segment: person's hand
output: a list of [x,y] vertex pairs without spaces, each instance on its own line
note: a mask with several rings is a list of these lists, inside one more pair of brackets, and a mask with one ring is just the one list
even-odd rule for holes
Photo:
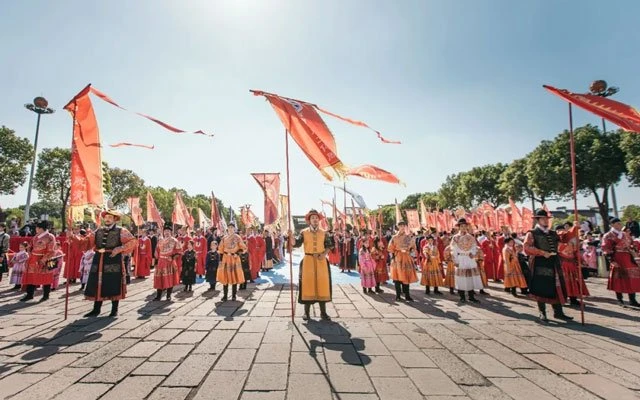
[[123,251],[119,248],[115,248],[115,250],[114,248],[110,254],[110,257],[114,257],[121,253]]
[[287,231],[287,235],[290,239],[292,237],[293,233],[291,229],[288,229]]
[[547,259],[551,257],[552,255],[552,253],[548,252],[545,251],[543,255],[543,257]]

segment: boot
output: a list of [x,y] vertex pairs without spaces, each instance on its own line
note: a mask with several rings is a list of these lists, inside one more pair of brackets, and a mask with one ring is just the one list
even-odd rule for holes
[[367,288],[363,288],[365,287],[361,288],[363,289],[363,293],[365,293],[366,295],[367,291]]
[[396,294],[396,301],[402,301],[401,295],[402,287],[401,282],[397,281],[394,281],[394,283]]
[[161,299],[162,294],[162,290],[161,289],[157,289],[157,293],[155,299],[154,297],[154,301],[160,301]]
[[439,287],[435,286],[437,287],[434,287],[434,289],[433,293],[437,295],[442,295],[442,292],[439,291]]
[[465,291],[460,290],[458,291],[460,299],[459,302],[462,303],[466,303],[466,295]]
[[571,297],[570,298],[570,305],[573,306],[580,306],[580,302],[578,301],[577,297],[573,296]]
[[455,294],[454,288],[452,287],[450,287],[449,290],[450,294]]
[[616,297],[619,303],[619,305],[624,306],[623,295],[624,294],[616,292]]
[[325,321],[331,321],[331,319],[327,313],[326,310],[326,302],[319,302],[320,309],[321,319]]
[[232,286],[232,301],[236,301],[237,285],[235,284],[233,285]]
[[521,288],[521,294],[524,295],[528,295],[529,293],[528,288]]
[[517,297],[516,288],[517,287],[513,287],[511,288],[510,289],[510,293],[515,297]]
[[425,293],[426,295],[430,295],[430,287],[428,286],[426,286]]
[[115,300],[113,302],[112,300],[111,314],[110,312],[109,317],[115,317],[118,315],[118,311],[119,301]]
[[561,304],[553,304],[552,306],[554,313],[554,318],[557,319],[565,321],[569,321],[573,320],[573,317],[570,317],[564,314]]
[[221,300],[222,302],[226,302],[228,299],[228,285],[223,285],[223,296]]
[[41,303],[48,300],[49,298],[50,293],[51,289],[51,285],[44,285],[43,288],[43,295],[41,299],[40,298],[39,303]]
[[377,293],[381,293],[383,292],[381,288],[380,287],[380,283],[376,283],[375,292]]
[[640,307],[640,303],[637,302],[636,298],[636,294],[634,293],[630,293],[629,295],[628,293],[629,301],[630,305],[634,307]]
[[172,301],[171,294],[172,296],[173,287],[169,288],[168,287],[166,297],[167,301]]
[[480,301],[475,298],[475,292],[473,291],[469,291],[468,296],[470,301],[474,303],[480,303]]
[[374,293],[373,289],[372,288],[368,288],[368,293],[370,294]]
[[304,304],[304,314],[302,318],[304,321],[308,321],[310,318],[310,312],[311,304]]
[[539,320],[542,322],[547,323],[548,321],[548,319],[546,313],[546,304],[542,302],[538,302],[539,316]]
[[23,298],[20,299],[21,302],[25,302],[34,298],[35,289],[35,285],[27,285],[26,294]]
[[402,284],[402,288],[405,295],[405,299],[407,302],[411,302],[415,301],[411,298],[408,284]]
[[94,303],[93,310],[90,312],[84,315],[83,317],[87,318],[91,317],[95,317],[99,315],[101,311],[102,301],[94,301]]
[[483,290],[485,289],[480,289],[479,292],[479,294],[484,295],[488,295],[488,293]]

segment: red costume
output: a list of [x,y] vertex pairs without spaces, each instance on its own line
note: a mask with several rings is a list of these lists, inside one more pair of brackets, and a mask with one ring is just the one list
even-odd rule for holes
[[261,265],[260,261],[258,259],[258,252],[256,238],[255,234],[250,234],[247,239],[247,246],[249,254],[249,261],[251,276],[252,281],[257,278]]
[[[329,251],[328,256],[329,262],[331,265],[335,265],[337,266],[340,262],[340,252],[338,246],[335,246]],[[334,243],[338,243],[338,234],[333,234]]]
[[153,257],[151,243],[151,241],[148,237],[144,236],[139,238],[135,256],[134,258],[136,263],[135,272],[135,277],[146,277],[150,276],[150,269],[152,262]]
[[158,290],[168,289],[179,284],[180,280],[180,274],[177,265],[177,260],[181,259],[182,250],[178,239],[171,237],[157,239],[158,243],[156,247],[156,257],[158,261],[154,275],[154,288]]
[[640,292],[640,269],[634,259],[634,252],[631,238],[623,233],[612,229],[603,236],[602,251],[610,258],[611,262],[610,273],[607,288],[617,293],[624,293],[631,294]]
[[505,239],[504,235],[499,235],[494,245],[494,262],[497,262],[497,269],[496,267],[497,276],[493,277],[494,280],[502,280],[504,277],[504,261],[502,255],[502,251],[505,245],[504,243]]
[[485,237],[479,240],[480,246],[483,253],[484,263],[483,263],[485,272],[488,279],[497,280],[496,275],[498,275],[498,264],[496,256],[496,248],[497,246],[491,238]]
[[91,232],[87,232],[87,235],[71,234],[67,237],[67,246],[68,250],[66,263],[63,276],[69,280],[74,280],[80,278],[79,268],[81,259],[84,252],[91,248]]
[[[566,296],[576,298],[580,296],[580,290],[582,290],[582,296],[588,296],[589,292],[584,281],[580,279],[577,260],[578,244],[578,234],[579,226],[576,225],[569,231],[559,235],[561,241],[558,245],[558,254],[560,258],[562,270],[565,282]],[[579,289],[581,285],[583,289]]]
[[[256,245],[255,260],[257,267],[255,275],[257,277],[259,268],[261,268],[266,256],[266,243],[262,235],[255,235]],[[253,276],[253,269],[252,271],[252,278]]]
[[206,257],[208,251],[207,246],[207,240],[203,235],[199,235],[193,238],[194,246],[194,250],[196,254],[196,274],[202,277],[205,273]]
[[176,264],[178,268],[178,276],[181,276],[182,270],[182,258],[181,256],[183,252],[187,249],[187,244],[191,239],[191,237],[187,235],[179,235],[177,238],[179,245],[180,243],[179,251],[180,251],[179,255],[180,255],[176,260]]
[[49,270],[46,262],[51,258],[55,257],[55,238],[48,230],[33,237],[26,270],[23,276],[22,287],[26,289],[26,285],[52,285],[53,281],[53,271]]

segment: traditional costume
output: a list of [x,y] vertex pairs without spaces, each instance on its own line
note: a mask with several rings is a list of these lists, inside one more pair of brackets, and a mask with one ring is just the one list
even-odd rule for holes
[[111,300],[112,306],[110,316],[117,316],[119,301],[126,297],[126,268],[123,256],[132,252],[137,243],[134,237],[127,229],[116,224],[120,219],[120,213],[110,210],[104,210],[101,214],[101,218],[111,214],[114,218],[114,225],[99,228],[91,238],[91,247],[96,248],[85,290],[85,299],[94,301],[94,309],[84,317],[99,316],[103,300]]
[[9,263],[11,267],[10,284],[14,284],[14,289],[19,289],[22,284],[22,278],[24,273],[26,269],[26,266],[29,256],[28,252],[25,250],[21,250],[12,257]]
[[196,254],[197,263],[196,264],[196,274],[201,277],[204,276],[205,272],[206,256],[208,247],[207,246],[207,240],[199,231],[195,238],[193,238],[194,246],[194,250]]
[[247,245],[249,256],[249,264],[251,272],[251,279],[253,280],[257,278],[259,274],[259,271],[261,266],[258,260],[257,254],[256,237],[253,231],[247,238]]
[[451,246],[446,246],[444,252],[444,264],[446,264],[446,272],[443,284],[444,287],[448,287],[451,294],[454,294],[455,282],[455,265],[453,261],[453,257],[451,251]]
[[210,286],[209,290],[214,290],[216,285],[217,279],[217,270],[219,265],[220,255],[217,250],[212,250],[207,253],[206,261],[205,274],[205,278],[207,282],[208,282]]
[[26,295],[19,301],[27,301],[34,298],[36,286],[43,285],[43,296],[39,302],[48,300],[53,280],[53,274],[50,265],[49,260],[55,256],[55,238],[52,234],[48,232],[48,221],[42,221],[37,224],[36,236],[33,237],[32,243],[26,270],[23,276],[22,284],[22,288],[26,290]]
[[410,284],[418,281],[414,262],[411,256],[411,252],[416,250],[415,246],[415,242],[410,236],[405,233],[406,224],[403,220],[398,223],[399,232],[392,237],[388,246],[388,250],[393,256],[390,267],[391,271],[391,278],[394,282],[396,293],[396,300],[401,302],[401,293],[404,293],[406,301],[413,301],[410,295],[409,288]]
[[87,283],[89,274],[95,253],[93,249],[89,249],[84,252],[81,258],[79,270],[79,274],[81,283],[81,290],[85,290],[84,289]]
[[[247,247],[241,237],[235,233],[230,233],[223,237],[219,246],[218,251],[222,258],[217,270],[217,281],[223,285],[223,296],[222,301],[227,301],[228,297],[228,285],[232,285],[232,301],[236,301],[237,285],[245,282],[245,279],[239,254],[242,251],[246,251]],[[231,223],[227,226],[235,228],[235,224]]]
[[[475,237],[469,233],[460,232],[453,236],[451,243],[451,248],[452,256],[455,266],[455,287],[460,297],[460,302],[466,302],[466,295],[468,292],[470,302],[479,302],[475,298],[475,294],[474,290],[482,290],[484,287],[476,258],[479,249]],[[457,223],[457,227],[469,226],[465,218],[460,218]]]
[[375,273],[376,287],[375,291],[379,293],[383,292],[379,285],[384,284],[389,280],[389,276],[387,268],[387,258],[386,247],[381,238],[377,243],[377,247],[375,244],[371,251],[371,255],[375,263]]
[[6,225],[3,221],[0,224],[0,282],[2,279],[2,275],[8,271],[9,264],[8,257],[9,252],[10,248],[10,235],[6,233]]
[[527,282],[521,268],[519,259],[514,248],[510,247],[509,245],[505,245],[502,257],[504,261],[504,287],[510,291],[512,295],[516,296],[516,288],[525,289],[528,287]]
[[157,265],[154,274],[154,287],[156,290],[156,296],[154,300],[158,301],[161,299],[163,290],[167,290],[167,300],[171,300],[172,288],[180,283],[180,274],[177,262],[181,255],[182,251],[182,244],[175,238],[171,234],[173,230],[171,224],[167,223],[164,227],[164,237],[158,239],[156,250]]
[[497,245],[492,238],[488,237],[483,234],[483,235],[479,237],[478,241],[482,250],[484,263],[483,262],[484,271],[488,279],[496,281],[498,280],[498,257],[496,257],[496,249]]
[[372,294],[373,289],[376,285],[376,276],[375,274],[376,266],[371,253],[368,248],[361,248],[359,252],[359,271],[361,282],[362,287],[364,292],[367,293],[367,291]]
[[50,267],[53,267],[52,271],[53,277],[51,286],[51,290],[56,290],[59,286],[59,279],[61,271],[66,268],[64,262],[64,253],[60,249],[59,243],[56,243],[56,249],[54,253],[55,261]]
[[434,287],[434,294],[441,294],[439,287],[443,282],[443,277],[441,271],[441,260],[437,248],[434,243],[429,243],[429,239],[433,240],[433,237],[428,237],[422,251],[423,255],[422,272],[420,284],[426,287],[425,292],[426,294],[430,294],[430,287]]
[[273,238],[269,232],[265,230],[264,234],[265,252],[265,270],[268,271],[273,268],[274,250],[274,243]]
[[185,291],[192,291],[192,286],[196,281],[196,273],[198,261],[197,253],[193,250],[186,249],[182,256],[182,264],[181,279],[184,286],[185,284]]
[[264,270],[263,265],[265,259],[266,253],[266,243],[264,237],[261,235],[255,235],[255,247],[254,262],[256,265],[254,268],[256,269],[254,274],[257,279],[258,275],[258,270]]
[[321,318],[325,320],[331,320],[326,311],[326,303],[332,300],[332,288],[330,267],[326,255],[334,245],[329,235],[324,231],[316,226],[314,228],[311,223],[311,217],[315,215],[318,219],[323,218],[316,210],[310,210],[305,217],[306,222],[310,226],[302,231],[300,236],[294,239],[290,233],[289,238],[292,247],[298,247],[303,246],[305,255],[300,263],[299,271],[298,296],[298,303],[304,304],[305,313],[303,319],[308,320],[310,317],[310,309],[312,304],[319,303],[321,314]]
[[[634,253],[630,236],[626,236],[624,232],[612,227],[610,231],[603,236],[602,250],[610,264],[610,271],[607,288],[615,292],[618,300],[620,304],[624,304],[623,297],[623,293],[627,293],[629,298],[630,305],[638,307],[640,304],[637,302],[635,293],[640,292],[640,269],[636,263],[634,257]],[[614,218],[609,222],[613,225],[621,224],[620,219]]]
[[92,232],[88,232],[84,229],[80,229],[78,234],[69,233],[67,237],[67,245],[68,251],[64,273],[64,277],[72,283],[79,278],[79,271],[80,261],[84,252],[90,249]]
[[353,238],[348,230],[341,238],[338,244],[339,249],[341,257],[340,262],[340,268],[342,272],[351,271],[355,266],[353,255],[354,255],[354,245]]
[[[572,227],[569,231],[559,234],[560,240],[558,244],[558,254],[560,258],[566,291],[565,295],[569,297],[571,305],[579,306],[580,302],[576,299],[581,296],[588,296],[589,292],[584,281],[580,278],[577,259],[579,250],[578,246],[579,244],[578,238],[579,232],[579,228],[577,225]],[[564,230],[564,225],[560,225],[555,228],[557,232]]]
[[144,234],[143,236],[139,238],[135,257],[136,263],[135,270],[135,274],[136,278],[142,278],[150,276],[150,271],[153,259],[152,250],[151,240]]

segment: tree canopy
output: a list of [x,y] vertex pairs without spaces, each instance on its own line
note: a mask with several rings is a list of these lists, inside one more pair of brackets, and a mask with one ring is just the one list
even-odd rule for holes
[[[40,201],[55,202],[59,202],[60,206],[60,215],[65,216],[70,193],[71,180],[70,182],[71,173],[70,169],[71,163],[71,149],[57,148],[44,149],[39,157],[34,183],[35,187],[38,192]],[[66,226],[66,218],[62,218],[62,229],[64,230]]]
[[28,171],[28,166],[33,158],[33,147],[28,139],[16,136],[14,131],[4,126],[0,127],[0,195],[11,195],[15,194],[16,189],[24,184],[26,180]]

